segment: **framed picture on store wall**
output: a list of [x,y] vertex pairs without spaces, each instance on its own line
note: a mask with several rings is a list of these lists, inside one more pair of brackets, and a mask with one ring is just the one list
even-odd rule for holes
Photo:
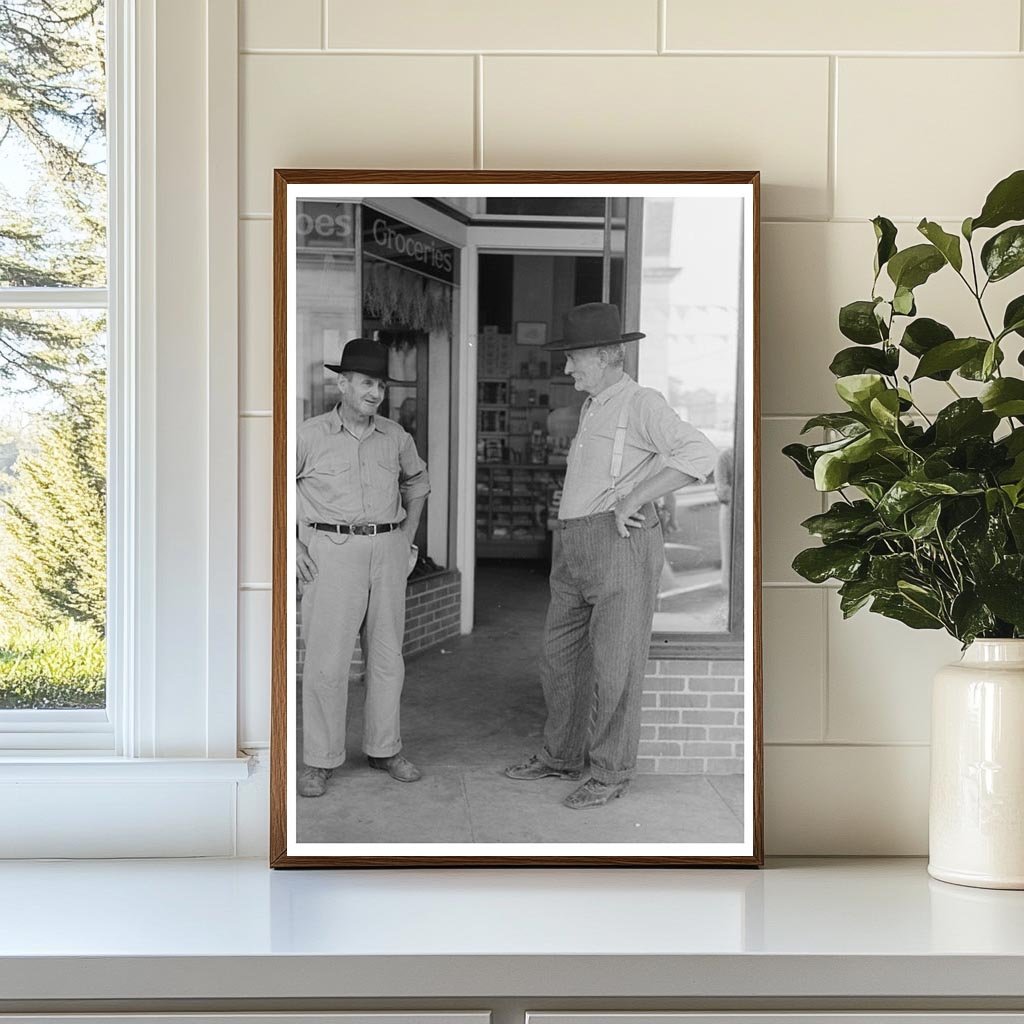
[[593,172],[302,170],[275,171],[271,866],[759,865],[763,862],[758,367],[758,172]]

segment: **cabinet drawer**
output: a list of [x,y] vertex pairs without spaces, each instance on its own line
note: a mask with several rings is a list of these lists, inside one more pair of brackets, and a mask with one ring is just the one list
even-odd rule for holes
[[887,1012],[789,1012],[775,1013],[711,1013],[707,1012],[685,1013],[658,1012],[644,1013],[613,1012],[603,1013],[571,1013],[530,1012],[526,1016],[526,1024],[1024,1024],[1024,1013],[1012,1012],[942,1012],[938,1011],[893,1013]]
[[236,1013],[88,1014],[0,1015],[0,1024],[490,1024],[491,1016],[489,1012],[443,1011],[417,1012],[383,1012],[360,1011],[313,1014],[297,1013]]

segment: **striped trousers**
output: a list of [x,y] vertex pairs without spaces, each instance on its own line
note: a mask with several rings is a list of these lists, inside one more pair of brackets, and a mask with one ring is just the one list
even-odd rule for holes
[[618,536],[612,512],[560,521],[554,532],[549,604],[540,667],[547,712],[541,761],[562,770],[582,770],[588,752],[592,777],[603,783],[618,783],[635,775],[640,732],[641,699],[658,583],[664,560],[663,535],[653,504],[643,507],[646,527],[630,529],[628,539]]

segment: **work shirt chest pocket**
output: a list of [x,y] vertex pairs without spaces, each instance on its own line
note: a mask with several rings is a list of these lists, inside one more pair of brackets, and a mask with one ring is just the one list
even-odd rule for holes
[[339,483],[344,484],[352,474],[352,460],[346,455],[339,452],[326,452],[321,459],[317,459],[316,470],[329,478],[335,478]]

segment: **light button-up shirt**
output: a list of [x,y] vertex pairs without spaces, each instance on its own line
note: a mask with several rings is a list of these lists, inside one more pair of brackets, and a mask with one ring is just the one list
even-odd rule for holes
[[[581,409],[579,428],[570,449],[562,498],[559,509],[559,519],[577,518],[611,510],[620,498],[627,495],[640,483],[665,467],[673,467],[703,483],[713,472],[718,451],[703,433],[680,418],[658,391],[640,386],[629,376],[624,377],[598,394],[590,396]],[[616,481],[611,479],[615,437],[623,408],[627,404],[628,414],[620,473]]]
[[400,523],[406,516],[404,504],[411,498],[428,495],[430,488],[427,467],[418,454],[412,437],[397,423],[379,415],[372,417],[370,428],[359,439],[346,428],[336,407],[328,412],[305,421],[298,429],[296,471],[298,499],[298,521],[303,524],[316,523],[340,524]]

